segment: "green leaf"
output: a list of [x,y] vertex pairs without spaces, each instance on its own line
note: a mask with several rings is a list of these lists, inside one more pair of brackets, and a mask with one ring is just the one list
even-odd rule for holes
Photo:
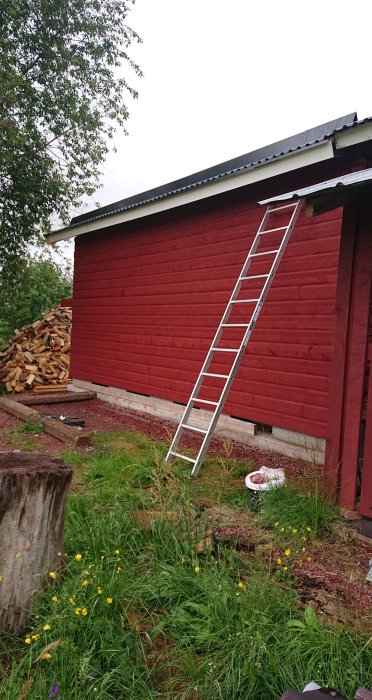
[[303,630],[305,629],[305,625],[304,622],[301,621],[296,619],[292,619],[287,622],[287,627],[296,629]]
[[314,628],[318,626],[318,620],[314,607],[310,604],[308,604],[305,610],[304,615],[304,619],[307,626],[311,628]]

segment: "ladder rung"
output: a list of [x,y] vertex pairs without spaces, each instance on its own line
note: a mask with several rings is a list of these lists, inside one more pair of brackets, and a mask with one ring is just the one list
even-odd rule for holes
[[281,248],[277,249],[276,249],[259,253],[256,253],[252,254],[249,256],[250,258],[255,257],[267,255],[277,253],[280,249]]
[[[245,324],[243,323],[239,324],[240,323],[234,323],[230,324],[228,323],[224,323],[226,324],[221,324],[222,327],[247,327],[250,325],[246,323]],[[213,375],[216,376],[226,376],[224,375]]]
[[268,233],[271,233],[287,229],[287,226],[283,226],[279,227],[270,229],[266,229],[258,233],[261,235]]
[[296,207],[298,203],[298,201],[294,202],[279,206],[275,208],[270,208],[270,212],[274,212],[278,211],[292,207]]
[[[207,376],[221,378],[228,378],[229,376],[229,375],[213,373],[203,372],[202,373],[203,376]],[[221,324],[224,325],[229,325],[227,324]]]
[[178,457],[192,463],[195,463],[196,461],[197,460],[188,457],[179,453],[172,451],[171,450],[169,454],[170,454],[173,456]]
[[191,426],[187,424],[182,423],[181,426],[184,428],[201,433],[205,434],[209,431],[202,429],[198,428],[194,426]]
[[238,353],[240,349],[236,349],[218,348],[212,347],[211,349],[212,351],[225,352],[234,352]]
[[217,406],[218,404],[217,402],[206,400],[200,399],[196,397],[191,397],[191,400],[195,402],[196,401],[200,403]]
[[253,303],[259,301],[259,298],[252,298],[250,299],[240,299],[234,300],[230,302],[231,304],[236,303]]
[[271,275],[267,274],[261,274],[259,275],[244,276],[238,278],[241,280],[245,280],[263,278],[267,278]]

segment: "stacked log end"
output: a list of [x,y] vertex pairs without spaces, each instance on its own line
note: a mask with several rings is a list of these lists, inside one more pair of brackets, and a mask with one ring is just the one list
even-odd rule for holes
[[70,340],[72,313],[71,308],[58,306],[43,314],[41,319],[16,331],[14,335],[0,354],[0,382],[5,388],[8,393],[20,392],[29,390],[40,391],[44,390],[48,387],[57,389],[62,386],[66,386],[69,378],[70,352]]

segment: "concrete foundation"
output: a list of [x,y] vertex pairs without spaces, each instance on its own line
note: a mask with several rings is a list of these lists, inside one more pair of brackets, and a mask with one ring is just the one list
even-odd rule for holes
[[[220,437],[228,438],[263,449],[275,451],[295,458],[299,458],[319,464],[324,464],[325,440],[279,428],[273,427],[271,433],[260,433],[255,424],[222,414],[215,432]],[[70,387],[71,391],[84,389],[95,391],[99,399],[121,406],[160,417],[178,423],[184,410],[184,406],[167,400],[133,393],[119,388],[103,386],[90,382],[74,379]],[[190,424],[200,428],[206,427],[210,412],[202,409],[193,409]]]

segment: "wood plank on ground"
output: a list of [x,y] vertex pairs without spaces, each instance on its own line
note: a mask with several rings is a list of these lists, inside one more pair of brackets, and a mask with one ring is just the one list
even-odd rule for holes
[[44,394],[40,393],[36,394],[32,393],[22,394],[17,395],[14,399],[16,402],[27,406],[34,405],[61,403],[65,403],[89,400],[97,398],[97,393],[94,391],[90,391],[77,391],[76,392],[68,391],[61,393],[52,393]]
[[13,415],[21,420],[31,422],[36,424],[40,422],[40,415],[37,411],[24,406],[13,400],[6,397],[0,397],[0,408],[9,413]]
[[78,447],[83,447],[91,445],[90,437],[85,434],[81,434],[78,429],[64,424],[51,418],[47,417],[35,410],[8,398],[0,397],[0,408],[26,422],[40,423],[43,425],[45,432],[54,437],[62,442]]

